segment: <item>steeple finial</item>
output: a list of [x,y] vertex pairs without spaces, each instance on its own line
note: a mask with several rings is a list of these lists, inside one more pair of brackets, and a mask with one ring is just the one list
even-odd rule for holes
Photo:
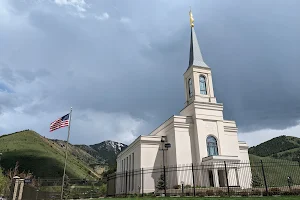
[[194,19],[192,13],[191,6],[190,8],[190,13],[189,11],[190,21],[190,26],[193,27],[194,27]]
[[193,16],[191,11],[191,9],[189,13],[190,17],[191,35],[190,48],[190,52],[189,67],[192,66],[204,67],[209,68],[204,62],[202,56],[199,44],[198,43],[198,42],[194,28],[194,21]]

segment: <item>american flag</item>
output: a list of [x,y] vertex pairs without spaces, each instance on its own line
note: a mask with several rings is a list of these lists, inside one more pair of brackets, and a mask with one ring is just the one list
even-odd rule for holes
[[50,132],[51,132],[57,129],[64,127],[69,126],[69,115],[71,114],[67,114],[51,123],[50,126]]

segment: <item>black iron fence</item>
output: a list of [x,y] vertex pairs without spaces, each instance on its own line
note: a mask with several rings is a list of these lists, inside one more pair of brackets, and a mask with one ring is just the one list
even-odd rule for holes
[[207,164],[194,164],[174,166],[168,166],[156,168],[144,168],[135,170],[119,172],[112,174],[107,177],[107,196],[127,196],[131,195],[148,196],[170,196],[174,195],[189,196],[237,196],[260,195],[300,195],[300,162],[287,161],[273,162],[260,161],[258,162],[230,162],[225,161],[221,162],[215,162]]

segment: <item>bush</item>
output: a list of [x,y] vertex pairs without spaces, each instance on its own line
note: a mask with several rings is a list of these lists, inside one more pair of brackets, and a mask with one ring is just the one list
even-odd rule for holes
[[174,184],[173,189],[180,189],[182,187],[179,185],[175,185]]
[[222,190],[217,190],[216,193],[217,196],[221,196],[221,197],[225,196],[225,192]]
[[190,192],[186,192],[185,195],[187,196],[191,196],[194,195]]
[[196,196],[201,197],[203,197],[207,194],[204,192],[196,192]]
[[101,194],[102,195],[106,195],[107,191],[107,185],[106,184],[102,184],[99,189]]
[[214,196],[214,191],[212,190],[207,190],[206,193],[207,196]]
[[252,190],[251,195],[260,196],[261,195],[261,191],[256,189],[257,190]]
[[242,191],[238,193],[243,197],[245,197],[249,195],[248,192],[244,191]]
[[270,195],[279,195],[281,192],[282,191],[278,188],[271,188],[269,192]]
[[0,169],[0,195],[4,194],[8,188],[7,188],[9,180],[8,179],[8,178],[4,176],[1,167]]
[[291,195],[293,194],[289,191],[285,191],[281,192],[281,195]]
[[237,193],[235,190],[231,189],[229,191],[230,196],[231,195],[236,195]]
[[292,189],[290,193],[293,195],[300,195],[300,189]]
[[189,185],[185,185],[184,188],[191,188],[193,186]]

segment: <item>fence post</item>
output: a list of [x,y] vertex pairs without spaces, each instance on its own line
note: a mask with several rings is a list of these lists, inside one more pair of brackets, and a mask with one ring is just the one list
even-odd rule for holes
[[23,191],[24,185],[24,181],[26,180],[22,179],[19,179],[20,185],[19,191],[18,200],[22,200]]
[[230,191],[229,184],[228,175],[226,161],[224,161],[225,171],[226,178],[227,190],[228,196],[230,196]]
[[107,181],[106,186],[107,184],[106,193],[106,197],[108,197],[109,183],[109,175],[107,175],[106,178],[106,183]]
[[165,166],[163,166],[164,180],[164,190],[165,198],[167,194],[166,193],[166,173]]
[[125,195],[127,198],[127,190],[128,184],[127,186],[128,178],[128,172],[126,169],[125,176]]
[[38,199],[39,192],[40,186],[40,177],[38,177],[38,181],[36,191],[36,200]]
[[267,197],[268,195],[268,188],[266,179],[264,167],[262,159],[261,161],[262,172],[263,176],[264,182],[266,193]]
[[142,198],[144,195],[144,171],[142,167],[141,172],[141,186],[142,194]]
[[194,173],[194,169],[193,162],[191,166],[192,166],[192,174],[193,188],[193,196],[196,196],[195,185],[195,180]]

